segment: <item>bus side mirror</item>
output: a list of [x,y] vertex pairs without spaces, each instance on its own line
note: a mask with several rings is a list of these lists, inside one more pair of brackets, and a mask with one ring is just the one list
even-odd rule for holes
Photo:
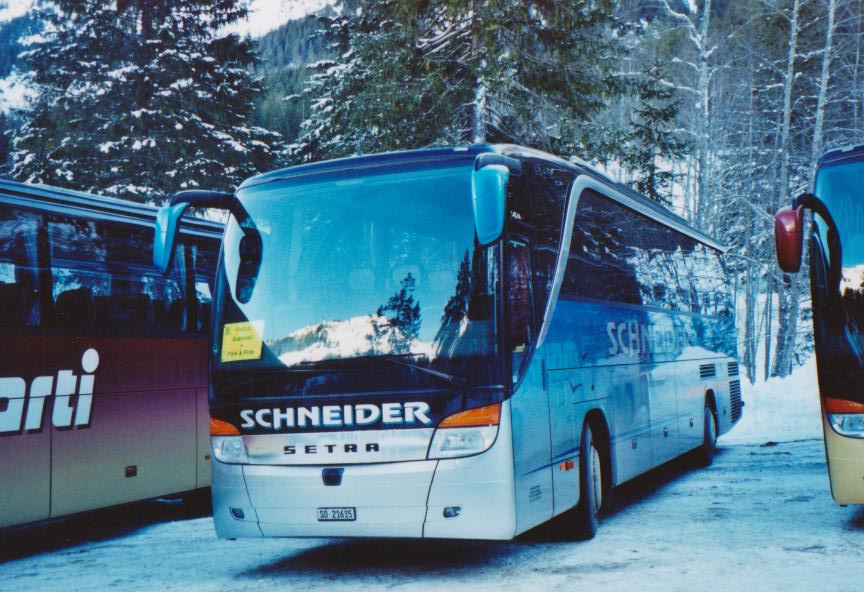
[[179,226],[179,221],[189,204],[185,202],[160,208],[157,213],[154,240],[153,263],[160,273],[166,274],[172,265],[175,249],[174,247]]
[[234,212],[239,209],[239,204],[231,193],[209,191],[191,190],[177,193],[172,198],[169,205],[161,208],[157,212],[154,236],[153,259],[154,266],[163,274],[168,272],[172,266],[175,249],[176,238],[179,228],[179,221],[189,206],[208,208],[224,209]]
[[786,206],[775,214],[775,241],[778,265],[785,273],[795,273],[800,270],[802,257],[803,235],[803,207]]
[[490,164],[474,171],[472,175],[472,196],[475,227],[478,241],[482,247],[497,241],[503,231],[506,207],[506,188],[510,173],[508,167],[502,164]]

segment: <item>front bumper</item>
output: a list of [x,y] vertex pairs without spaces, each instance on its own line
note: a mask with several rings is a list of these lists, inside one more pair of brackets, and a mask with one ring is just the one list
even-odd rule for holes
[[[506,540],[514,537],[516,528],[512,440],[507,411],[502,410],[502,420],[496,442],[484,453],[464,458],[367,464],[339,465],[343,470],[341,484],[334,486],[323,483],[322,466],[235,465],[213,461],[213,511],[217,535],[223,538],[256,537],[365,537],[453,538]],[[351,507],[356,509],[356,521],[319,522],[317,509]],[[458,508],[458,516],[445,517],[444,508]]]

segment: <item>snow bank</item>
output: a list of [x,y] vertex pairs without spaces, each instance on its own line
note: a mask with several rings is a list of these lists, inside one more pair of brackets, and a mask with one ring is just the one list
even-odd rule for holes
[[742,419],[729,433],[721,438],[721,444],[762,444],[769,441],[780,442],[822,438],[821,412],[819,400],[815,358],[811,357],[803,366],[795,369],[791,375],[784,379],[774,378],[751,385],[746,379],[742,380],[743,398],[745,405]]

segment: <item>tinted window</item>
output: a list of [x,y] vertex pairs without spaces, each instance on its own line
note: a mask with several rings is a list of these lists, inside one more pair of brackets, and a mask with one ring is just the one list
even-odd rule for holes
[[511,177],[508,189],[509,224],[511,236],[530,243],[532,251],[531,265],[534,279],[534,298],[538,324],[542,319],[554,279],[554,274],[560,246],[569,188],[573,178],[572,173],[539,163],[524,163],[525,175],[518,177]]
[[[206,331],[209,327],[218,240],[183,236],[178,246],[172,275],[162,276],[151,266],[152,229],[144,226],[86,219],[3,207],[0,211],[0,327],[17,328],[35,328],[140,334],[186,331]],[[186,293],[192,293],[196,296],[187,303]]]
[[654,220],[648,218],[590,190],[581,195],[576,216],[569,260],[562,291],[566,295],[653,306],[672,310],[717,316],[730,314],[730,303],[725,275],[719,252]]
[[144,227],[50,215],[47,219],[47,228],[51,249],[51,268],[53,308],[48,325],[64,329],[132,332],[161,331],[181,331],[186,322],[184,290],[181,274],[185,274],[183,253],[178,253],[173,274],[169,276],[158,274],[151,264],[152,230]]
[[580,197],[574,223],[569,255],[565,276],[561,289],[561,295],[600,299],[633,304],[641,304],[640,286],[637,278],[634,252],[641,249],[634,241],[643,231],[640,218],[633,212],[624,208],[588,189]]
[[18,328],[23,327],[35,327],[39,325],[41,316],[41,308],[39,298],[39,272],[37,248],[39,226],[41,218],[38,214],[17,210],[2,209],[0,213],[0,327]]

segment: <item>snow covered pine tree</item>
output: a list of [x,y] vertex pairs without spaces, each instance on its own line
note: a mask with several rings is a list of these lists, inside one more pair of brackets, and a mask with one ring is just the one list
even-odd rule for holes
[[271,166],[279,135],[246,123],[261,86],[250,75],[249,66],[256,61],[251,40],[218,33],[223,26],[245,16],[247,9],[244,0],[189,0],[179,3],[168,0],[52,0],[42,3],[40,13],[51,31],[25,55],[38,96],[22,127],[14,134],[13,175],[17,180],[48,183],[146,202],[159,202],[176,190],[204,185],[214,189],[230,189],[254,172]]
[[421,3],[413,0],[349,0],[340,14],[324,20],[337,59],[318,61],[308,91],[315,99],[294,151],[294,159],[315,160],[359,153],[469,142],[514,142],[563,154],[584,153],[597,126],[592,119],[622,87],[614,71],[621,44],[614,32],[618,24],[613,14],[614,2],[606,0],[551,3],[534,0],[433,0]]

